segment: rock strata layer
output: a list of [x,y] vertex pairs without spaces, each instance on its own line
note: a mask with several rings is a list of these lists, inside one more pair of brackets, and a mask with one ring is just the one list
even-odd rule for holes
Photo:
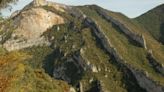
[[110,44],[109,40],[106,39],[109,39],[105,37],[103,33],[94,21],[89,18],[86,18],[84,24],[86,24],[86,26],[90,27],[92,30],[96,38],[100,41],[103,48],[107,53],[113,57],[120,66],[124,67],[130,71],[128,72],[131,72],[137,81],[138,85],[142,88],[148,92],[162,92],[164,91],[164,87],[160,85],[159,85],[148,77],[143,71],[139,70],[134,68],[128,64],[123,59],[118,53],[116,49],[112,47],[111,42]]

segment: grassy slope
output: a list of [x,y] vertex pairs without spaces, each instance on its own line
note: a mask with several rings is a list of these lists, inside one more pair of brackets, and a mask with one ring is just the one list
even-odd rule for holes
[[[62,81],[53,79],[47,74],[45,72],[42,67],[43,66],[43,62],[46,56],[52,52],[53,51],[51,48],[43,46],[44,47],[33,47],[19,51],[9,52],[7,52],[4,48],[0,47],[0,92],[20,92],[18,91],[27,92],[50,92],[61,92],[68,91],[69,89],[69,87],[67,83]],[[0,34],[2,34],[4,31],[6,35],[5,40],[6,40],[10,37],[11,33],[10,31],[13,31],[12,27],[10,27],[12,22],[10,20],[6,20],[0,19],[0,27],[4,26],[3,25],[7,26],[8,31],[5,30],[5,31],[0,30]]]
[[[3,57],[0,57],[0,65],[4,64],[3,65],[3,66],[0,72],[0,79],[3,83],[0,83],[0,92],[6,91],[9,92],[11,91],[14,92],[22,91],[29,92],[68,92],[69,88],[68,84],[65,82],[58,80],[54,79],[49,76],[53,73],[54,65],[53,65],[55,57],[53,54],[54,49],[59,48],[62,53],[66,55],[70,54],[69,55],[78,50],[81,44],[81,38],[79,32],[73,30],[68,28],[68,23],[64,24],[66,25],[59,25],[60,27],[60,31],[57,31],[57,26],[54,27],[46,33],[45,32],[44,36],[50,39],[54,36],[56,38],[51,41],[57,46],[52,48],[55,48],[53,49],[51,48],[46,46],[39,47],[32,47],[24,49],[20,51],[14,52],[23,56],[13,56],[13,54],[9,52],[9,54],[6,54],[6,51],[2,48],[0,48],[0,53]],[[67,16],[70,20],[72,18],[66,14],[62,15],[67,18]],[[47,10],[53,8],[51,7],[46,7]],[[3,25],[7,25],[6,22],[3,22]],[[9,71],[6,75],[5,71]],[[30,57],[26,58],[26,55]],[[22,58],[20,57],[24,58],[26,59],[20,59]],[[9,78],[10,79],[12,80],[10,82]],[[56,12],[55,10],[52,12]],[[7,35],[10,33],[6,33]],[[12,66],[13,64],[14,62],[14,66]],[[76,21],[79,22],[81,21]],[[22,62],[17,62],[20,61]],[[15,72],[17,73],[12,73]]]
[[[92,74],[93,76],[89,78],[96,78],[96,79],[101,81],[102,83],[103,89],[106,90],[113,92],[113,91],[120,92],[127,92],[127,90],[123,87],[124,83],[122,81],[123,76],[120,70],[118,70],[118,69],[115,65],[111,64],[112,60],[110,60],[110,57],[101,49],[100,48],[98,44],[93,36],[90,30],[91,29],[84,29],[82,34],[83,34],[85,41],[85,46],[83,47],[83,51],[82,55],[84,59],[91,63],[91,64],[96,66],[96,67],[101,69],[101,72],[97,73],[94,73]],[[83,83],[86,83],[87,78],[84,78],[85,82]],[[105,75],[107,76],[109,77],[105,77]],[[86,75],[89,76],[91,75]]]
[[[20,92],[18,91],[27,92],[46,92],[44,91],[51,92],[60,92],[67,91],[68,89],[68,85],[64,82],[57,80],[52,79],[52,78],[43,71],[44,70],[38,67],[38,66],[40,62],[38,61],[41,60],[46,55],[48,50],[44,48],[47,48],[45,47],[41,48],[38,47],[33,49],[34,52],[33,53],[35,52],[35,55],[30,53],[29,53],[32,49],[27,52],[28,51],[16,51],[8,53],[6,53],[0,56],[0,82],[1,80],[0,87],[1,87],[0,90],[2,92]],[[44,51],[44,53],[42,52],[40,51]],[[36,58],[37,55],[37,60]],[[34,61],[29,61],[32,60]],[[37,52],[38,51],[40,52]],[[40,54],[37,54],[38,53]]]
[[163,43],[164,43],[164,5],[161,5],[157,7],[138,17],[133,20],[140,22],[138,23],[145,28],[148,32],[150,32],[153,37]]
[[132,30],[130,31],[133,31],[139,34],[140,34],[144,35],[148,49],[148,50],[152,50],[154,55],[159,62],[159,63],[164,64],[163,60],[164,61],[163,53],[164,55],[164,46],[153,38],[149,32],[145,31],[145,29],[140,25],[141,24],[135,21],[131,20],[125,16],[123,15],[122,14],[109,12],[109,15],[117,19],[123,23],[124,24],[128,26],[126,27],[130,27],[128,28]]
[[[65,25],[60,25],[60,31],[56,31],[55,33],[56,27],[53,28],[55,29],[50,30],[50,32],[45,33],[45,35],[50,37],[50,38],[54,36],[55,37],[54,42],[57,42],[57,47],[59,47],[62,52],[63,50],[63,53],[68,53],[68,55],[81,48],[81,39],[82,37],[85,42],[84,45],[82,47],[83,51],[82,56],[86,61],[91,63],[91,64],[96,66],[96,67],[101,69],[101,72],[97,73],[93,73],[89,71],[87,72],[86,70],[85,75],[84,77],[83,75],[82,81],[84,84],[84,90],[89,90],[91,87],[89,80],[93,78],[97,80],[101,80],[103,83],[103,89],[112,91],[123,92],[127,92],[126,88],[123,86],[125,85],[122,80],[123,76],[122,72],[114,65],[108,62],[112,62],[110,59],[110,58],[99,46],[92,34],[90,29],[86,29],[82,30],[82,33],[79,33],[71,29],[67,28],[68,25],[67,24]],[[66,16],[69,17],[69,20],[72,19],[73,22],[74,20],[76,27],[80,28],[80,25],[81,21],[76,19],[74,19],[69,16]],[[63,36],[67,36],[67,42],[63,42],[59,39],[62,39]],[[77,47],[74,50],[71,48],[73,44],[74,45]],[[46,7],[46,9],[50,9],[50,7]],[[74,71],[69,71],[69,73],[72,73]],[[108,76],[106,79],[105,75]],[[65,17],[62,13],[61,15]],[[106,66],[107,70],[105,70],[105,68]]]
[[[137,68],[148,72],[151,78],[152,78],[156,81],[160,81],[161,84],[164,85],[164,81],[162,76],[159,75],[150,67],[146,58],[146,51],[142,48],[138,48],[140,47],[135,46],[129,42],[126,36],[116,28],[113,27],[111,23],[109,23],[98,15],[96,12],[88,8],[84,8],[86,7],[82,8],[81,8],[85,13],[86,14],[97,22],[97,24],[101,27],[104,32],[109,38],[114,47],[118,50],[119,54],[131,65]],[[125,17],[120,15],[121,14],[111,13],[112,12],[108,13],[115,18],[119,20],[130,27],[133,30],[138,32],[136,33],[143,33],[145,37],[149,48],[153,49],[153,51],[159,51],[160,54],[163,55],[163,52],[158,50],[156,49],[158,48],[152,48],[154,47],[148,44],[150,44],[148,40],[147,42],[147,39],[151,40],[151,45],[153,41],[155,43],[156,43],[155,45],[159,46],[159,43],[157,42],[150,36],[145,32],[144,34],[141,29],[137,28],[138,27],[132,24],[135,24],[130,22],[133,22],[129,20]],[[163,58],[159,58],[163,60],[164,60]],[[159,49],[161,49],[160,46]]]

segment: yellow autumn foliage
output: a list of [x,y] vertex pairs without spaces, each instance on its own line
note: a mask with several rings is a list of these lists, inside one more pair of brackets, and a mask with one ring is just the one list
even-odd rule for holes
[[30,57],[31,56],[26,53],[19,51],[16,51],[8,53],[1,55],[0,56],[0,92],[5,92],[5,89],[7,89],[13,81],[18,80],[18,76],[20,78],[24,72],[25,71],[25,67],[23,63],[24,60],[25,62],[25,59],[30,58]]
[[2,55],[0,57],[0,67],[6,65],[7,64],[11,64],[13,62],[18,62],[23,61],[28,58],[31,57],[26,53],[18,51],[13,51],[15,52],[6,53],[8,54]]

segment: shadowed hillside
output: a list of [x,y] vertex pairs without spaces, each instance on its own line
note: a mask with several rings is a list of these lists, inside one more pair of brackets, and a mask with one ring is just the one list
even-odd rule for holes
[[161,5],[157,7],[138,17],[134,19],[134,20],[138,21],[141,26],[145,28],[148,32],[150,32],[153,37],[163,44],[164,42],[164,5]]

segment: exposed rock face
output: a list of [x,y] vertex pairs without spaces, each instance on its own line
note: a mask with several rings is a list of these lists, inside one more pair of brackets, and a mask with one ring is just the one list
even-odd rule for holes
[[47,6],[50,6],[57,10],[61,12],[65,12],[66,11],[70,8],[72,8],[70,6],[66,6],[66,5],[53,2],[47,2]]
[[92,72],[97,73],[98,71],[97,67],[95,65],[91,65],[91,68]]
[[45,6],[50,6],[61,12],[65,12],[66,9],[70,8],[70,7],[63,4],[55,3],[56,2],[51,2],[44,0],[34,0],[32,3],[32,4],[34,7]]
[[[69,57],[63,62],[59,65],[55,65],[54,67],[53,76],[58,79],[62,79],[68,82],[69,83],[74,83],[74,81],[78,80],[82,75],[84,71],[85,71],[87,67],[84,60],[83,59],[79,54],[80,53],[75,53],[75,54],[70,57]],[[59,62],[61,62],[60,60]],[[75,70],[72,70],[73,69]]]
[[17,28],[15,34],[17,36],[22,36],[26,39],[37,38],[44,32],[49,28],[50,28],[54,25],[62,24],[64,23],[64,19],[60,16],[49,11],[47,11],[42,8],[33,8],[27,11],[22,12],[20,16],[16,17],[14,20],[14,24],[18,25],[17,26]]
[[4,47],[9,51],[18,50],[24,48],[35,46],[40,46],[45,45],[49,46],[51,44],[43,37],[41,37],[37,39],[22,40],[20,39],[16,40],[12,39],[5,42],[7,43],[3,44],[3,48]]
[[123,32],[125,34],[131,39],[137,42],[138,44],[146,49],[147,49],[146,43],[145,39],[143,35],[136,34],[136,33],[132,31],[127,27],[119,21],[108,15],[103,11],[99,9],[95,9],[98,13],[99,14],[105,19],[110,22],[111,22],[120,28]]
[[149,63],[155,70],[157,72],[164,76],[164,68],[159,62],[158,64],[159,60],[158,62],[153,55],[152,51],[149,51],[147,57],[147,58],[149,61]]
[[[56,14],[49,11],[46,11],[45,9],[37,7],[38,8],[34,8],[21,12],[18,17],[17,15],[13,20],[14,24],[15,24],[16,28],[12,34],[10,39],[6,42],[3,45],[3,47],[7,49],[9,51],[16,50],[24,48],[31,46],[38,44],[47,44],[46,39],[40,36],[47,30],[47,29],[52,27],[54,25],[63,24],[64,22],[64,18]],[[22,40],[23,38],[23,42]],[[16,38],[18,39],[15,39]]]
[[76,92],[76,91],[72,86],[69,91],[70,92]]
[[[164,87],[156,83],[156,82],[149,78],[148,74],[142,70],[136,69],[124,60],[124,59],[114,46],[110,43],[110,39],[107,36],[96,23],[96,22],[91,19],[86,17],[82,12],[75,8],[68,7],[68,9],[63,5],[47,2],[44,0],[35,0],[28,6],[34,5],[30,7],[26,7],[26,9],[21,11],[15,12],[11,17],[14,23],[14,31],[12,31],[10,38],[4,41],[3,46],[5,48],[9,51],[17,50],[33,46],[48,45],[49,47],[45,49],[41,52],[46,52],[46,55],[40,55],[40,49],[39,47],[38,54],[31,54],[35,57],[34,62],[36,59],[35,55],[46,60],[43,60],[39,58],[38,61],[43,61],[43,67],[46,73],[48,73],[52,78],[63,80],[73,85],[79,82],[79,91],[82,92],[89,88],[90,92],[109,92],[104,89],[111,86],[104,86],[110,82],[117,85],[129,92],[164,92]],[[97,11],[103,18],[120,28],[121,31],[128,37],[146,49],[146,44],[143,36],[135,33],[128,28],[128,27],[112,17],[109,16],[105,13],[101,11]],[[157,61],[153,56],[151,52],[147,58],[150,62],[150,63],[157,72],[164,74],[164,69]],[[64,18],[54,13],[57,10],[64,12],[68,10],[66,14],[70,14],[65,16],[71,19],[68,19],[68,23],[65,24]],[[83,25],[87,27],[86,31],[89,31],[89,33],[83,33],[80,31],[83,27]],[[0,34],[0,41],[3,40],[3,36],[7,34]],[[71,87],[70,92],[76,92],[76,90]],[[56,10],[54,11],[50,12],[48,8]],[[87,76],[82,77],[85,72]],[[48,31],[46,30],[49,28],[53,30]],[[84,20],[84,25],[80,22]],[[6,32],[10,33],[10,30],[6,30]],[[86,54],[83,58],[81,54]],[[74,34],[75,31],[80,34]],[[54,52],[52,54],[51,52],[53,48]],[[121,76],[117,79],[117,75]],[[84,81],[87,83],[82,83],[84,78]],[[59,24],[63,24],[65,25],[60,26]],[[94,53],[87,53],[92,51]],[[95,82],[93,78],[97,79]],[[87,88],[86,86],[91,86],[91,88],[89,87]],[[51,7],[44,7],[47,6],[53,6]],[[67,28],[71,28],[68,31]],[[96,44],[96,47],[92,46]],[[93,47],[91,51],[89,49]],[[111,63],[108,68],[108,64]],[[118,69],[118,73],[116,70],[114,69]],[[101,78],[95,78],[99,76]],[[94,84],[92,88],[92,82]],[[81,37],[80,41],[78,38]],[[81,44],[79,46],[76,44]],[[84,50],[82,49],[84,45]],[[108,75],[111,73],[113,75]],[[90,33],[91,28],[91,35]],[[91,60],[92,62],[88,61]],[[87,63],[86,65],[85,60]],[[120,73],[122,74],[115,74]],[[135,90],[137,91],[130,91]]]
[[38,6],[42,6],[47,5],[47,4],[46,0],[34,0],[33,3],[33,5],[37,7]]
[[144,88],[147,92],[164,92],[164,87],[161,86],[156,84],[155,82],[150,79],[146,76],[145,75],[144,73],[138,70],[138,71],[134,69],[130,68],[132,69],[130,69],[135,76],[135,77],[137,80],[140,86],[140,87]]
[[113,48],[111,44],[108,39],[108,38],[105,37],[103,33],[99,28],[94,21],[88,18],[86,18],[86,21],[85,19],[84,24],[92,29],[94,34],[99,41],[101,42],[103,49],[105,49],[105,50],[108,54],[113,56],[116,61],[120,66],[124,67],[131,73],[132,73],[135,78],[135,80],[137,80],[138,85],[142,88],[148,92],[162,92],[164,91],[164,87],[156,84],[156,83],[146,76],[147,75],[140,70],[135,69],[131,66],[125,63],[127,62],[123,60],[123,59],[118,53],[115,48]]

